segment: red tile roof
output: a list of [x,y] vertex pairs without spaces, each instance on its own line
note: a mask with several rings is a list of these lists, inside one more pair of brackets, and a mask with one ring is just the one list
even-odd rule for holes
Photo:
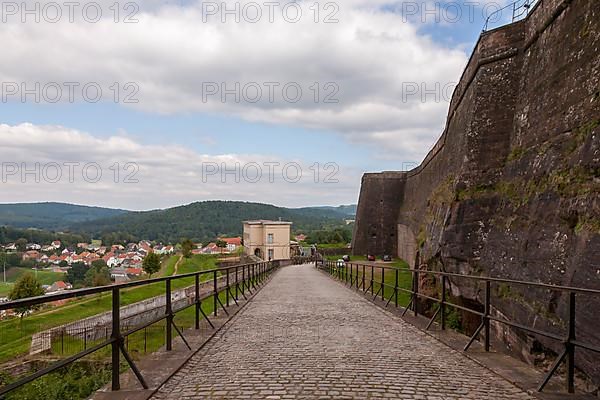
[[236,237],[232,238],[221,238],[221,240],[222,240],[228,244],[239,246],[241,245],[241,237]]

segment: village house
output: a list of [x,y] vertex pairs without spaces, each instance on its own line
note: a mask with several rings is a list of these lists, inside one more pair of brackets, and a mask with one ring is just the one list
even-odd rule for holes
[[306,240],[306,235],[302,234],[299,234],[294,237],[297,242],[302,242]]
[[18,249],[16,244],[14,243],[9,243],[5,248],[6,251],[9,252],[16,252],[17,250]]
[[130,280],[127,274],[127,272],[125,268],[117,267],[111,269],[110,273],[111,279],[113,279],[116,283],[120,283],[127,282]]
[[195,254],[219,254],[220,252],[220,250],[216,244],[211,242],[206,246],[196,253],[194,253],[194,250],[191,252]]
[[163,246],[162,244],[158,244],[160,245],[156,245],[153,249],[153,252],[160,255],[165,255],[172,254],[174,251],[174,247],[169,245],[170,246]]
[[22,260],[32,260],[36,261],[40,258],[40,254],[38,251],[34,250],[32,250],[25,252],[22,256]]
[[60,292],[65,290],[69,290],[72,289],[72,285],[70,283],[62,281],[58,281],[56,282],[55,282],[50,286],[46,289],[46,294],[51,294]]
[[227,252],[231,253],[236,251],[242,244],[242,240],[241,237],[232,237],[230,238],[227,237],[219,239],[223,241],[227,244],[226,250],[227,248]]
[[127,275],[137,277],[142,275],[143,271],[143,269],[142,268],[138,268],[128,267],[130,268],[126,268],[126,271]]
[[143,240],[145,241],[141,241],[138,243],[139,249],[143,250],[147,253],[153,252],[152,251],[152,247],[150,242]]

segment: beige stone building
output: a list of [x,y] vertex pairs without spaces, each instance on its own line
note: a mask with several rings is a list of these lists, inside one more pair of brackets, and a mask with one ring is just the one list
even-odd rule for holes
[[243,221],[243,239],[244,251],[246,255],[254,255],[264,260],[281,260],[290,258],[290,246],[291,222],[263,220],[257,220],[253,221]]

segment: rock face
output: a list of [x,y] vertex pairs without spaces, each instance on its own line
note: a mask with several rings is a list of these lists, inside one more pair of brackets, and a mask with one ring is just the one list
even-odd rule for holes
[[[452,98],[445,131],[421,165],[412,171],[364,174],[355,227],[353,250],[355,254],[396,254],[414,266],[415,256],[432,268],[453,272],[600,289],[600,8],[595,0],[542,0],[525,20],[482,34]],[[494,312],[513,321],[564,336],[567,317],[567,294],[559,292],[498,284],[491,290]],[[496,326],[495,336],[509,350],[532,362],[540,346],[560,353],[563,343]],[[577,299],[577,340],[600,346],[600,296],[579,295]],[[600,354],[577,349],[576,365],[600,385]],[[483,288],[462,280],[451,280],[453,294],[470,304],[482,302]]]

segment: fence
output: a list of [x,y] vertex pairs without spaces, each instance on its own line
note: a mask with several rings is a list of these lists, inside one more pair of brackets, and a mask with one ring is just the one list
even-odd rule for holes
[[[50,333],[48,339],[54,352],[69,356],[36,372],[0,388],[0,397],[36,379],[66,366],[84,357],[110,346],[112,377],[112,390],[116,391],[120,389],[119,368],[120,355],[122,354],[141,385],[147,390],[148,386],[129,353],[131,338],[138,336],[136,343],[142,342],[143,352],[152,351],[148,347],[148,337],[160,329],[164,334],[164,342],[167,351],[172,351],[174,329],[186,346],[191,349],[180,328],[174,321],[174,314],[195,307],[193,328],[200,329],[200,322],[203,318],[210,326],[214,328],[208,314],[217,316],[220,308],[227,314],[226,306],[232,302],[237,304],[240,296],[246,298],[246,293],[255,289],[281,264],[277,261],[239,265],[172,276],[107,286],[68,291],[51,295],[13,301],[0,304],[0,311],[12,309],[32,307],[61,300],[73,299],[96,294],[111,293],[111,311],[110,330],[105,328],[105,336],[98,337],[96,331],[92,331],[93,327],[85,327],[79,329],[63,330],[62,334]],[[165,305],[163,314],[150,321],[132,326],[121,320],[121,293],[125,289],[150,285],[164,282]],[[175,310],[172,301],[172,282],[188,278],[194,280],[194,292],[193,301]],[[200,290],[201,281],[212,281],[212,290],[202,294]],[[304,258],[295,258],[281,263],[302,263],[308,260]],[[219,277],[222,273],[225,277],[225,285],[219,285]],[[203,308],[203,303],[208,303],[211,310],[207,313]],[[156,324],[162,324],[157,329]]]
[[[341,281],[356,289],[370,294],[375,299],[380,296],[382,301],[386,301],[386,308],[393,301],[397,308],[402,292],[407,295],[408,303],[404,309],[402,317],[411,309],[415,316],[419,315],[419,300],[430,301],[438,305],[426,328],[427,331],[439,316],[441,330],[446,328],[448,307],[481,317],[481,322],[463,350],[468,350],[483,331],[485,352],[490,351],[490,321],[563,343],[563,350],[537,388],[540,393],[566,359],[567,391],[574,394],[575,348],[583,349],[600,354],[600,348],[598,344],[587,343],[577,340],[576,315],[577,296],[591,295],[600,299],[600,290],[553,285],[508,279],[504,279],[407,268],[399,268],[382,265],[354,263],[341,263],[322,260],[314,264]],[[502,291],[514,286],[528,287],[532,290],[539,289],[564,293],[568,296],[567,312],[568,318],[564,325],[565,332],[552,332],[521,324],[493,313],[491,300],[492,288]],[[451,280],[468,280],[484,286],[484,299],[483,310],[478,310],[449,302],[448,296]],[[440,283],[438,297],[419,292],[419,278],[432,277]],[[400,283],[410,274],[410,289]]]
[[525,19],[531,12],[542,0],[517,0],[497,10],[489,15],[486,20],[483,30],[485,32],[501,27],[505,25]]

